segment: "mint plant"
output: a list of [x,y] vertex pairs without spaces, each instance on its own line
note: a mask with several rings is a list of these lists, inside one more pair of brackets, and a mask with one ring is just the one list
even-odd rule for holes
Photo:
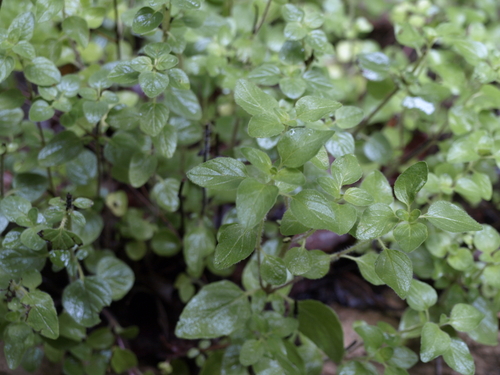
[[[456,0],[387,2],[383,1],[189,0],[110,1],[106,0],[7,0],[0,3],[0,290],[0,332],[7,367],[35,371],[45,359],[60,365],[65,375],[96,375],[108,373],[152,374],[131,340],[142,335],[137,326],[121,321],[117,304],[144,289],[156,294],[165,348],[155,364],[162,374],[189,374],[188,364],[203,374],[321,374],[325,359],[338,364],[338,374],[407,374],[417,362],[431,362],[440,356],[449,367],[462,374],[475,374],[474,361],[464,337],[485,345],[498,345],[498,313],[500,309],[500,235],[495,226],[499,197],[494,191],[500,165],[499,101],[498,4],[483,0],[468,5]],[[340,259],[355,263],[366,282],[392,289],[407,305],[397,326],[356,321],[353,327],[364,343],[365,355],[353,357],[336,312],[322,301],[295,299],[294,284],[325,277]],[[309,241],[320,229],[336,233],[342,244],[328,251],[311,248]],[[391,31],[387,41],[376,25],[383,17]],[[158,274],[159,264],[175,265],[167,276]],[[408,348],[412,338],[421,342],[418,352]],[[160,291],[175,288],[174,302]]]

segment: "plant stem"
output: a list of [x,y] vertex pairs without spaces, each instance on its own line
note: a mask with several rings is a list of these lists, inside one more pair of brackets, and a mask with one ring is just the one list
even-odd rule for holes
[[259,284],[262,289],[265,290],[262,279],[261,274],[261,255],[262,249],[261,245],[263,229],[264,225],[264,220],[262,220],[260,224],[258,229],[255,247],[257,251],[257,260],[258,268]]
[[114,13],[115,19],[115,34],[117,49],[117,59],[120,60],[122,59],[121,52],[121,41],[122,37],[119,22],[119,17],[117,0],[113,0]]
[[[267,17],[272,0],[268,0],[268,1],[265,8],[260,22],[255,27],[253,33],[253,35],[256,35],[259,31],[263,25]],[[257,16],[258,18],[258,15]]]
[[[210,138],[211,134],[210,123],[206,123],[205,127],[203,153],[203,162],[207,162],[210,151]],[[202,188],[202,207],[200,217],[204,217],[206,207],[208,203],[207,199],[206,188]]]
[[[47,172],[49,183],[49,193],[53,196],[57,195],[54,187],[53,180],[50,167],[47,167]],[[45,147],[46,143],[41,124],[38,121],[37,123],[37,127],[38,127],[42,145],[42,147]]]
[[0,161],[0,198],[3,198],[4,196],[5,191],[4,186],[4,162],[5,152],[1,154]]
[[330,257],[331,262],[334,262],[340,259],[341,257],[352,258],[346,255],[359,249],[366,245],[369,241],[370,240],[366,240],[364,241],[360,241],[355,244],[354,245],[336,253],[332,254]]
[[182,192],[185,182],[185,178],[183,178],[180,183],[179,189],[178,192],[179,206],[179,210],[181,217],[181,221],[179,231],[179,235],[182,237],[184,235],[185,227],[185,217],[183,205],[183,201]]
[[170,13],[170,9],[169,9],[165,7],[164,12],[164,16],[162,24],[163,33],[163,37],[162,38],[164,42],[168,40],[168,33],[170,29],[171,21]]
[[100,121],[99,121],[96,126],[96,131],[95,148],[97,159],[97,180],[96,197],[100,196],[101,185],[102,165],[102,155],[100,141],[99,137],[100,135]]

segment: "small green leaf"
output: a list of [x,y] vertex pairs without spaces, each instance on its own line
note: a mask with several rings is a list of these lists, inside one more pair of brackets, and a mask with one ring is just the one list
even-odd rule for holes
[[305,226],[298,221],[296,217],[292,214],[291,210],[287,210],[284,214],[280,224],[280,231],[282,235],[288,236],[298,234],[305,232],[310,228],[307,226]]
[[421,333],[421,342],[420,357],[422,361],[426,363],[432,360],[445,353],[449,350],[451,342],[450,336],[445,332],[441,330],[437,324],[430,322],[424,323]]
[[45,240],[50,242],[53,250],[66,250],[70,249],[75,245],[81,246],[83,243],[79,236],[74,233],[67,230],[61,227],[56,229],[45,229],[40,232],[40,236]]
[[137,71],[133,69],[131,61],[122,61],[115,65],[108,75],[108,79],[112,82],[120,84],[127,85],[133,84],[137,82],[139,75]]
[[237,190],[236,203],[237,214],[240,224],[247,228],[251,228],[257,225],[260,221],[264,219],[269,211],[274,205],[279,192],[278,188],[275,186],[263,184],[252,178],[247,178],[242,181]]
[[151,247],[154,253],[160,256],[166,256],[164,257],[172,256],[178,253],[181,247],[180,241],[176,235],[167,229],[162,229],[156,233],[151,240]]
[[26,323],[42,335],[51,339],[57,339],[59,335],[59,323],[56,310],[54,306],[54,303],[50,295],[38,290],[34,290],[24,295],[20,302],[28,306]]
[[221,228],[218,235],[218,244],[215,250],[215,254],[214,263],[217,269],[225,269],[245,259],[254,251],[256,240],[257,231],[253,228],[247,228],[239,224],[230,224]]
[[305,189],[293,197],[290,206],[292,213],[297,219],[301,223],[309,228],[330,230],[338,234],[345,234],[352,228],[357,218],[356,210],[351,205],[342,205],[329,201],[320,193],[314,190]]
[[381,203],[377,203],[370,206],[364,211],[362,215],[356,231],[356,237],[361,240],[366,240],[379,237],[387,233],[394,227],[398,220],[394,214],[393,210],[389,205]]
[[187,172],[188,178],[194,183],[200,186],[220,190],[229,190],[236,189],[246,176],[245,164],[235,159],[224,157],[218,157],[220,158],[213,159],[199,165]]
[[445,201],[439,201],[432,203],[426,215],[425,215],[431,223],[440,229],[451,232],[480,231],[483,227],[469,216],[464,210],[449,202]]
[[18,196],[11,195],[4,198],[0,203],[0,208],[4,216],[11,222],[15,222],[19,217],[27,215],[32,206],[30,202],[26,199],[22,197]]
[[0,56],[0,82],[3,82],[10,74],[14,69],[15,65],[15,61],[13,57],[9,56]]
[[342,106],[339,102],[324,98],[312,96],[305,96],[298,100],[296,104],[296,108],[297,118],[303,121],[309,122],[313,122],[325,117],[330,117],[337,110]]
[[234,95],[236,103],[240,106],[247,112],[252,115],[258,115],[264,113],[272,113],[274,108],[278,107],[277,101],[271,96],[265,93],[254,84],[248,80],[240,79],[236,85]]
[[113,353],[111,357],[111,366],[116,373],[120,374],[138,365],[138,361],[136,355],[131,350],[119,348],[118,346],[113,349]]
[[375,203],[380,203],[391,204],[393,201],[393,196],[391,187],[386,178],[380,171],[376,170],[366,176],[361,183],[360,187],[371,193]]
[[88,101],[84,101],[83,106],[83,112],[88,122],[92,124],[99,122],[108,111],[108,104],[104,102]]
[[350,203],[356,206],[368,206],[373,203],[373,198],[370,193],[363,189],[359,188],[348,188],[345,192],[343,197],[345,201]]
[[263,253],[264,257],[261,264],[260,270],[263,281],[264,281],[272,285],[281,285],[285,283],[287,279],[287,270],[284,261],[280,258],[270,255],[264,254]]
[[35,27],[35,18],[32,12],[25,12],[16,16],[12,21],[7,31],[9,38],[16,41],[29,41],[33,36],[34,31]]
[[163,55],[168,54],[171,52],[171,47],[165,42],[156,42],[152,43],[148,43],[144,48],[144,50],[145,54],[154,59],[156,59]]
[[[347,185],[352,184],[359,180],[362,176],[362,170],[356,157],[352,154],[348,154],[343,156],[336,159],[332,164],[332,168],[337,168],[341,175],[341,185]],[[334,172],[332,171],[332,177]]]
[[59,83],[61,79],[61,74],[53,62],[44,57],[35,57],[30,64],[26,65],[24,73],[27,79],[31,82],[37,85],[42,86],[50,86]]
[[339,364],[344,355],[343,330],[338,317],[334,310],[318,301],[311,300],[298,301],[298,309],[299,331],[307,337],[332,360]]
[[471,375],[475,374],[475,367],[474,360],[472,356],[466,343],[459,338],[451,338],[451,340],[449,347],[447,351],[443,353],[443,358],[446,363],[454,370],[462,374],[467,375]]
[[416,249],[427,239],[428,235],[428,231],[426,225],[422,223],[412,223],[404,222],[397,225],[393,233],[395,238],[402,250],[406,252],[410,252]]
[[64,34],[76,41],[81,47],[86,48],[88,44],[89,40],[89,30],[88,25],[86,20],[80,17],[76,16],[70,16],[63,19],[62,27]]
[[489,225],[483,224],[483,229],[475,233],[474,240],[474,246],[483,252],[487,253],[491,253],[496,250],[500,247],[500,236],[498,232],[494,228]]
[[413,279],[411,282],[411,286],[407,296],[407,302],[412,309],[416,311],[424,311],[436,304],[437,300],[437,294],[434,288],[427,284],[423,282]]
[[135,278],[134,273],[128,265],[122,261],[112,256],[107,256],[102,258],[97,265],[96,274],[109,285],[112,299],[116,301],[121,299],[129,292],[133,285]]
[[158,135],[153,138],[153,142],[155,149],[158,153],[160,155],[166,158],[172,158],[177,147],[177,142],[178,138],[177,133],[177,129],[173,125],[167,124],[163,128]]
[[140,127],[142,131],[149,135],[154,137],[157,136],[166,125],[168,120],[170,111],[164,104],[158,103],[153,103],[149,102],[142,105],[140,109]]
[[364,77],[371,81],[382,81],[388,76],[390,65],[390,60],[388,56],[381,52],[374,52],[372,53],[363,54],[358,56],[358,61],[362,71]]
[[392,147],[390,143],[386,137],[382,132],[374,132],[370,137],[364,145],[363,148],[365,154],[368,159],[379,164],[384,165],[388,163],[392,159],[393,153]]
[[306,81],[299,77],[285,77],[280,80],[279,85],[282,92],[289,98],[293,99],[297,99],[302,96],[305,91],[307,87]]
[[250,317],[251,313],[250,305],[248,298],[238,286],[231,282],[224,280],[223,281],[215,282],[203,287],[197,295],[191,299],[184,309],[176,326],[175,333],[177,337],[188,339],[214,338],[230,334],[244,326]]
[[201,4],[201,0],[172,0],[172,5],[177,7],[181,9],[191,10],[200,8]]
[[271,86],[278,84],[281,77],[281,72],[278,66],[271,64],[263,64],[259,65],[249,73],[248,78],[255,83],[260,85]]
[[42,100],[37,100],[31,105],[29,112],[29,116],[30,120],[34,122],[38,122],[45,121],[49,119],[54,115],[55,111],[46,101]]
[[171,111],[185,118],[185,119],[197,121],[201,119],[202,113],[201,107],[197,98],[193,91],[186,89],[180,89],[173,87],[169,87],[165,92],[165,104],[169,107]]
[[112,300],[112,292],[107,282],[97,276],[88,276],[83,279],[75,281],[66,287],[63,293],[62,302],[65,309],[72,318],[78,323],[86,327],[92,327],[100,322],[99,314],[104,306],[109,306]]
[[160,72],[142,72],[139,76],[139,83],[144,93],[150,98],[154,98],[156,97],[165,91],[169,84],[169,79],[168,75]]
[[413,266],[411,261],[407,254],[398,250],[384,249],[377,259],[375,266],[375,270],[378,276],[403,299],[405,299],[410,289],[413,276]]
[[204,261],[206,257],[214,252],[215,246],[215,239],[211,230],[202,225],[201,225],[190,228],[183,238],[183,248],[184,258],[190,275],[194,277],[200,277],[203,271]]
[[11,323],[6,326],[3,332],[3,341],[5,342],[4,349],[4,353],[8,368],[12,370],[16,368],[20,365],[26,350],[34,345],[35,336],[31,328],[27,324],[19,322],[20,323]]
[[330,266],[330,255],[320,250],[310,250],[309,253],[311,260],[312,268],[301,276],[310,279],[318,279],[322,278],[329,272]]
[[334,133],[333,131],[320,131],[304,128],[299,128],[297,129],[291,129],[284,134],[278,143],[277,148],[280,155],[282,164],[288,167],[300,167],[315,156],[321,148]]
[[153,66],[153,62],[150,57],[144,56],[138,56],[130,61],[130,65],[132,69],[140,73],[146,72],[150,72],[153,70],[154,64]]
[[293,247],[289,249],[285,255],[284,260],[286,266],[290,272],[294,275],[301,275],[309,271],[312,265],[311,261],[311,257],[309,253],[305,248],[299,247]]
[[0,253],[0,266],[3,272],[11,277],[21,277],[26,271],[35,270],[42,270],[46,262],[47,256],[47,252],[42,250],[37,251],[29,249],[23,246],[20,246],[14,249],[3,249]]
[[37,0],[36,4],[35,11],[37,22],[41,23],[52,20],[52,18],[62,10],[64,5],[64,0]]
[[269,173],[272,166],[272,162],[268,155],[264,152],[255,148],[248,147],[244,147],[240,149],[240,150],[247,160],[254,166],[265,173]]
[[46,167],[51,167],[63,164],[77,157],[83,149],[83,144],[81,138],[71,131],[62,131],[54,136],[40,151],[38,155],[38,160],[41,166]]
[[263,138],[272,137],[282,133],[285,127],[281,122],[279,118],[273,113],[262,113],[252,117],[249,122],[248,127],[248,134],[252,137],[259,138]]
[[174,212],[178,209],[179,205],[179,192],[180,182],[176,179],[172,178],[168,178],[162,181],[161,181],[156,184],[151,192],[151,196],[157,203],[160,207],[169,212]]
[[139,34],[145,34],[149,33],[153,31],[160,25],[163,20],[163,13],[159,12],[155,12],[152,8],[148,7],[143,7],[135,14],[132,25],[132,29],[134,33]]
[[418,162],[405,170],[397,179],[394,186],[394,191],[397,199],[402,202],[409,206],[414,201],[417,194],[420,191],[427,181],[428,172],[428,168],[426,162]]
[[457,303],[453,308],[450,315],[450,319],[448,323],[452,326],[457,330],[461,332],[468,332],[474,330],[479,324],[485,316],[485,315],[476,308],[474,306],[462,303]]
[[359,124],[362,120],[364,116],[364,111],[358,107],[350,106],[344,106],[336,110],[335,114],[335,118],[336,122],[335,123],[339,128],[344,129],[348,129],[353,127]]
[[128,175],[131,185],[136,188],[144,185],[155,172],[157,167],[158,161],[157,157],[154,155],[148,155],[139,151],[134,154],[130,162],[129,175]]
[[251,366],[257,362],[263,357],[265,350],[264,343],[260,340],[251,339],[246,341],[241,348],[239,356],[240,363],[244,366]]
[[377,274],[375,270],[375,266],[377,258],[378,258],[378,254],[372,251],[371,251],[359,257],[349,257],[349,259],[354,260],[357,264],[362,275],[367,281],[374,285],[384,285],[385,283]]

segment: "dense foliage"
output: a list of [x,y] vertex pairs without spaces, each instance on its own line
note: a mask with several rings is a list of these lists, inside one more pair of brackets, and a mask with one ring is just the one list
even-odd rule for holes
[[[419,361],[428,362],[442,356],[447,365],[462,374],[474,374],[474,362],[464,339],[465,335],[484,345],[497,345],[500,296],[500,237],[493,219],[473,208],[496,208],[500,199],[493,191],[500,163],[499,12],[497,1],[421,0],[417,1],[265,0],[6,0],[0,3],[0,228],[2,235],[0,254],[0,329],[7,366],[35,371],[44,358],[61,363],[65,375],[100,375],[108,371],[140,373],[137,356],[126,343],[137,335],[137,327],[123,327],[113,314],[113,303],[124,298],[139,283],[134,277],[166,256],[177,263],[175,297],[186,304],[174,328],[177,338],[193,340],[187,353],[169,357],[158,366],[162,373],[188,373],[187,365],[201,367],[201,374],[320,374],[326,358],[339,364],[338,374],[377,374],[376,362],[386,375],[402,375]],[[342,325],[333,309],[317,300],[295,300],[289,296],[294,284],[328,275],[331,263],[343,258],[356,263],[362,276],[373,285],[386,285],[408,304],[397,329],[385,323],[355,322],[355,330],[362,338],[367,355],[353,358],[344,347]],[[342,236],[344,247],[330,253],[306,247],[307,239],[320,229]],[[408,339],[420,338],[420,353],[407,348]],[[376,29],[379,22],[385,23],[386,33]]]

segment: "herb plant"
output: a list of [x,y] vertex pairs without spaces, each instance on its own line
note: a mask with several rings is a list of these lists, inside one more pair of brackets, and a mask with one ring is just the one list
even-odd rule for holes
[[[0,0],[0,228],[2,235],[0,254],[0,331],[7,366],[35,371],[44,359],[61,364],[63,374],[148,373],[127,342],[138,334],[136,326],[125,327],[113,315],[113,304],[144,283],[134,277],[167,258],[176,263],[174,297],[186,305],[175,324],[175,335],[190,348],[179,355],[169,353],[158,367],[163,374],[188,374],[187,363],[206,374],[321,374],[326,357],[339,365],[337,374],[404,374],[419,361],[430,362],[441,355],[447,365],[463,375],[476,372],[464,335],[484,345],[498,345],[498,313],[500,309],[500,237],[494,213],[500,198],[493,190],[500,166],[499,11],[496,1],[420,0],[416,1],[266,0]],[[323,278],[340,258],[356,263],[363,278],[373,285],[386,285],[408,304],[397,328],[387,324],[354,323],[367,355],[352,358],[344,344],[342,323],[333,309],[320,301],[293,299],[293,286],[306,280]],[[328,252],[308,247],[308,239],[321,229],[335,233],[343,245]],[[376,25],[384,16],[390,31],[384,37]],[[412,338],[421,342],[417,353],[406,346]]]

